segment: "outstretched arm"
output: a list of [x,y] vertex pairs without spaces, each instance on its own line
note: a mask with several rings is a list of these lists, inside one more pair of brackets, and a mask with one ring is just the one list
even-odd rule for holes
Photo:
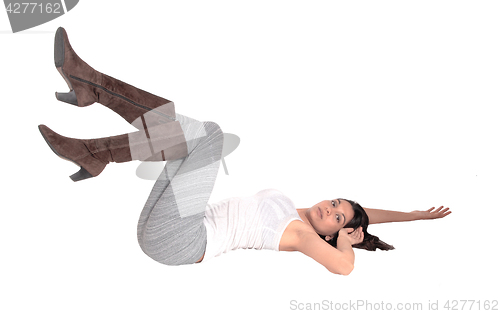
[[392,222],[412,221],[417,220],[442,218],[452,213],[448,208],[444,208],[442,206],[438,208],[433,207],[428,210],[424,211],[420,211],[404,212],[384,210],[378,209],[364,208],[369,218],[369,223],[372,224]]

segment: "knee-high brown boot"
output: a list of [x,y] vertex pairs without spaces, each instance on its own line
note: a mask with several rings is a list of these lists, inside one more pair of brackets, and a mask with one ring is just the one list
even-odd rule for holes
[[60,27],[56,32],[54,47],[54,59],[56,68],[64,78],[70,89],[69,93],[55,93],[58,100],[82,107],[97,102],[102,104],[116,112],[131,124],[139,117],[149,112],[154,114],[149,114],[148,126],[151,126],[176,120],[175,119],[175,107],[173,102],[164,98],[157,96],[95,70],[82,60],[73,49],[69,42],[67,34],[64,28]]
[[119,163],[134,160],[154,161],[163,160],[174,160],[188,156],[186,141],[180,123],[176,121],[171,123],[165,123],[148,130],[157,134],[153,136],[149,132],[143,131],[138,131],[133,133],[97,139],[77,139],[62,136],[44,125],[39,125],[39,130],[49,146],[55,154],[64,159],[71,161],[80,167],[79,171],[69,177],[74,181],[78,181],[99,175],[110,161]]

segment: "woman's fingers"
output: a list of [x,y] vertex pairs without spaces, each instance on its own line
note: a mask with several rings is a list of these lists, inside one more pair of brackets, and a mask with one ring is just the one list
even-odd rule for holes
[[451,212],[449,208],[449,207],[444,208],[444,206],[440,206],[439,208],[432,207],[432,208],[426,211],[429,215],[429,219],[438,218],[442,218],[452,213]]
[[359,239],[362,235],[363,234],[362,231],[362,227],[358,227],[354,232],[355,233],[353,233],[356,238]]
[[440,208],[435,209],[435,207],[430,208],[432,209],[427,210],[427,212],[432,213],[438,212],[444,207],[442,206],[438,207]]
[[364,238],[364,234],[362,230],[362,227],[358,227],[351,235],[352,235],[352,244],[357,244],[362,242]]
[[435,207],[430,208],[432,209],[427,210],[427,212],[432,213],[436,213],[448,211],[450,209],[447,207],[448,208],[444,208],[444,206],[440,206],[439,208],[435,209]]
[[441,206],[439,211],[435,212],[438,214],[439,214],[439,215],[444,217],[444,216],[449,214],[450,213],[451,213],[448,207],[443,209],[441,208],[444,206]]
[[435,212],[440,212],[443,208],[443,206],[439,206],[441,207],[437,208]]
[[427,210],[423,211],[418,211],[418,210],[411,212],[415,214],[416,218],[412,220],[422,220],[433,219],[442,218],[447,216],[452,213],[449,207],[444,208],[444,206],[441,206],[437,208],[433,207]]
[[447,209],[443,210],[443,212],[441,213],[443,217],[447,216],[447,215],[451,214],[451,212],[449,208],[445,208]]
[[357,237],[359,237],[362,233],[362,227],[358,227],[355,232]]

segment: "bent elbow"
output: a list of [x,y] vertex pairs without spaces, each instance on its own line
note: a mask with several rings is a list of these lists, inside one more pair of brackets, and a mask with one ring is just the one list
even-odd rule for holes
[[342,275],[346,276],[350,274],[353,270],[354,269],[354,265],[351,263],[349,263],[349,264],[341,274]]
[[329,269],[329,271],[335,274],[346,276],[350,274],[353,270],[354,268],[354,264],[347,261],[344,261],[340,267],[338,267],[338,266],[333,269]]

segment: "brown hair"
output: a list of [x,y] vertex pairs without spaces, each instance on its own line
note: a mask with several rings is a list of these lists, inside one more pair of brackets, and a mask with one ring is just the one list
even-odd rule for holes
[[[344,199],[340,199],[350,203],[354,211],[354,218],[346,224],[344,228],[351,228],[356,229],[361,226],[364,234],[364,238],[362,242],[357,244],[353,245],[354,248],[364,249],[370,251],[375,251],[377,248],[381,250],[393,250],[394,247],[382,241],[376,236],[374,236],[368,233],[367,230],[369,223],[369,218],[364,209],[356,202]],[[335,248],[337,244],[338,232],[333,236],[333,238],[327,241],[323,235],[318,235],[323,239]]]

